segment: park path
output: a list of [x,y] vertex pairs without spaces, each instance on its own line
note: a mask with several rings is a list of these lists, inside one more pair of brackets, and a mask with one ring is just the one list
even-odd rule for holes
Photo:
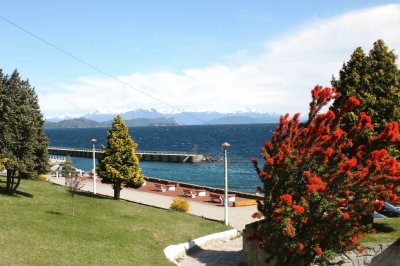
[[[198,249],[190,253],[182,258],[179,263],[181,265],[193,266],[200,265],[237,265],[243,260],[242,241],[242,236],[226,242],[218,241],[203,249]],[[174,197],[158,194],[144,192],[133,189],[122,189],[120,195],[121,199],[159,208],[168,209]],[[229,208],[229,224],[240,231],[244,229],[246,224],[254,222],[254,219],[250,216],[257,211],[257,207],[253,205],[254,206],[234,207]],[[224,207],[191,201],[190,204],[190,214],[213,220],[223,221],[224,217]],[[96,189],[98,194],[113,197],[113,190],[110,184],[104,184],[100,182],[96,182]],[[50,182],[64,186],[65,181],[63,177],[54,177],[48,176]],[[81,190],[93,192],[93,180],[88,180]]]
[[244,258],[242,241],[242,237],[239,237],[232,240],[225,242],[220,241],[215,243],[211,246],[205,248],[194,250],[193,252],[189,252],[186,256],[179,260],[179,265],[184,266],[198,266],[196,265],[218,266],[223,265],[228,266],[234,266],[238,265],[242,262]]
[[[133,189],[122,189],[121,191],[120,198],[129,201],[160,208],[168,209],[174,197],[159,194],[144,192]],[[240,231],[244,229],[246,224],[254,222],[254,220],[251,216],[258,208],[254,205],[250,206],[236,207],[229,207],[229,224]],[[213,220],[222,221],[224,220],[224,207],[199,202],[191,201],[189,213],[198,216]],[[100,182],[96,182],[96,189],[98,194],[113,197],[113,190],[110,184],[104,184]],[[58,178],[49,176],[48,178],[50,182],[61,185],[64,185],[65,181],[63,177],[58,177]],[[82,190],[90,192],[93,192],[93,180],[87,180]]]

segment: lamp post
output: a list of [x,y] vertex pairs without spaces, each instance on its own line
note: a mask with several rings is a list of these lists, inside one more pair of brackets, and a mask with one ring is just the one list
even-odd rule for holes
[[225,216],[224,214],[225,220],[225,225],[228,225],[228,208],[229,204],[228,193],[228,177],[227,158],[227,148],[230,147],[230,144],[226,142],[224,142],[221,146],[223,147],[224,153],[224,175],[225,187],[224,204]]
[[93,193],[96,194],[97,194],[96,187],[96,173],[95,166],[96,168],[95,164],[96,166],[95,159],[95,144],[97,141],[96,139],[92,139],[91,141],[93,145]]

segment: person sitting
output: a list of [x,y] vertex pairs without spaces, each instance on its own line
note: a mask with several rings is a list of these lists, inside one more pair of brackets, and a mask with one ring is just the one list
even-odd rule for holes
[[384,204],[382,208],[379,212],[381,214],[387,217],[400,217],[400,210],[396,208],[396,207],[391,204],[387,202],[384,202]]

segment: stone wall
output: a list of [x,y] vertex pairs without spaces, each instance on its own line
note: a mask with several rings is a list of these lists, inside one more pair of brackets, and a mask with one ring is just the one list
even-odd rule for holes
[[[377,266],[400,266],[400,239],[393,243],[369,243],[363,244],[364,252],[352,251],[347,252],[344,254],[335,258],[335,259],[331,261],[337,265],[348,266],[362,266],[366,265]],[[243,232],[243,247],[245,258],[245,263],[248,265],[258,265],[275,266],[276,262],[272,261],[268,264],[265,262],[267,258],[267,253],[256,245],[254,241],[247,239],[254,234],[258,222],[246,225],[246,226]]]

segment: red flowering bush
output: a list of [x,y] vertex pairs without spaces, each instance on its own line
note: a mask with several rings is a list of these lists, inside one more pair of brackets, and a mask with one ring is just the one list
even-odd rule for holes
[[[390,144],[398,144],[400,140],[397,122],[389,123],[383,131],[370,134],[374,130],[370,118],[364,113],[360,113],[358,123],[347,130],[342,129],[341,120],[346,114],[359,106],[360,102],[352,96],[338,112],[330,110],[325,113],[320,113],[321,108],[327,105],[332,100],[338,97],[334,88],[323,88],[317,85],[312,91],[312,98],[308,120],[304,123],[299,123],[299,114],[295,114],[290,120],[288,114],[282,117],[271,140],[265,142],[262,152],[265,163],[259,167],[257,160],[251,159],[264,186],[258,190],[266,196],[258,202],[259,212],[252,217],[262,217],[255,240],[271,255],[269,259],[277,261],[279,265],[306,265],[317,259],[324,260],[334,253],[340,253],[353,248],[360,249],[358,238],[372,232],[373,210],[382,208],[383,202],[397,199],[396,188],[399,184],[400,166],[396,159],[390,156],[385,148]],[[352,139],[360,135],[373,136],[362,142],[353,143]]]

